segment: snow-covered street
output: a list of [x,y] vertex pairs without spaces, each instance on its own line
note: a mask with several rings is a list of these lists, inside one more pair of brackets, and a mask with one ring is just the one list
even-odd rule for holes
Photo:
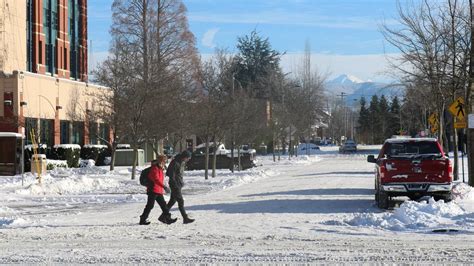
[[22,188],[20,177],[1,177],[0,185],[0,263],[153,263],[260,262],[407,262],[450,263],[472,262],[474,258],[474,191],[464,185],[457,186],[455,199],[452,203],[434,202],[406,202],[391,212],[379,210],[374,204],[373,164],[366,163],[366,154],[375,154],[378,147],[364,147],[359,154],[339,155],[336,147],[323,147],[320,155],[289,160],[285,157],[275,164],[270,157],[258,157],[262,166],[233,175],[228,171],[219,171],[217,178],[204,181],[203,171],[186,172],[185,205],[190,215],[197,221],[184,226],[176,208],[172,210],[173,215],[179,218],[177,223],[168,226],[157,221],[160,211],[156,205],[150,218],[153,224],[146,226],[138,225],[139,216],[145,205],[144,188],[135,181],[129,180],[129,169],[122,168],[112,173],[100,168],[96,168],[53,172],[43,180],[43,185],[34,185],[34,176],[28,175]]

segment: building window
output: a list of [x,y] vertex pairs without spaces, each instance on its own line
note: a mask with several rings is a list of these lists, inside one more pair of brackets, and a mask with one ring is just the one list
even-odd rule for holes
[[60,121],[61,139],[61,144],[69,144],[70,142],[70,122],[68,121]]
[[37,139],[38,131],[38,119],[34,118],[30,118],[26,117],[25,120],[25,138],[26,138],[25,143],[26,145],[31,144],[32,144],[32,137],[31,139],[32,130],[34,130],[35,139],[36,137]]
[[97,139],[98,131],[98,123],[94,122],[90,122],[89,125],[89,140],[90,144],[98,144],[98,137]]
[[42,62],[43,56],[43,42],[41,41],[39,41],[39,47],[37,48],[39,52],[38,54],[39,54],[38,62],[39,64],[43,64],[43,60]]
[[49,148],[50,147],[54,144],[54,131],[53,133],[54,120],[46,119],[40,119],[40,143],[45,144],[47,144]]
[[99,134],[101,139],[100,140],[100,144],[106,144],[106,142],[105,140],[109,141],[110,132],[108,124],[100,124],[100,128],[99,129],[100,133]]
[[84,137],[84,122],[73,122],[72,136],[71,143],[74,144],[84,145],[84,141],[83,143]]
[[65,48],[63,48],[63,58],[64,64],[63,69],[67,70],[68,69],[67,54],[67,49]]

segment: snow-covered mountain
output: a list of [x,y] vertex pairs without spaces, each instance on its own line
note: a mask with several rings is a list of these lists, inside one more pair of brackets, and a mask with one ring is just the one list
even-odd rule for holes
[[355,76],[351,75],[343,74],[330,81],[329,83],[336,85],[349,85],[361,83],[365,82],[361,79]]
[[339,76],[332,80],[326,81],[326,90],[329,95],[339,95],[342,93],[346,94],[345,102],[353,102],[353,100],[358,100],[363,96],[369,101],[374,94],[379,96],[384,95],[390,98],[394,95],[398,96],[402,95],[400,87],[390,85],[389,83],[373,82],[372,80],[364,81],[361,79],[352,75],[344,74]]

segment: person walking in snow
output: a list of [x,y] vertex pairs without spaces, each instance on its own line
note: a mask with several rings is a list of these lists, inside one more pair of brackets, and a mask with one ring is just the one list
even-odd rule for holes
[[142,215],[140,217],[139,225],[147,225],[151,223],[147,220],[150,213],[153,208],[156,200],[160,207],[161,207],[162,213],[158,219],[159,221],[164,223],[169,224],[176,222],[178,218],[172,219],[172,218],[163,195],[166,188],[164,184],[164,174],[165,164],[167,159],[166,156],[159,156],[157,160],[152,162],[152,166],[148,175],[149,183],[147,187],[147,192],[148,198],[147,203]]
[[169,176],[169,183],[171,191],[171,196],[169,201],[167,205],[169,211],[175,203],[178,202],[178,206],[181,214],[183,218],[183,223],[186,224],[194,222],[194,219],[189,218],[184,208],[184,201],[181,190],[184,185],[183,176],[186,164],[191,158],[191,153],[188,151],[184,151],[177,155],[174,160],[170,163],[169,168],[167,171],[167,175]]

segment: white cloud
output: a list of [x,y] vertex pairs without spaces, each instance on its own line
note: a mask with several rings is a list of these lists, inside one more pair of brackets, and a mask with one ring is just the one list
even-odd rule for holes
[[213,48],[217,45],[214,44],[214,40],[215,36],[218,32],[221,29],[217,28],[213,28],[209,30],[203,35],[202,41],[202,45],[209,48]]

